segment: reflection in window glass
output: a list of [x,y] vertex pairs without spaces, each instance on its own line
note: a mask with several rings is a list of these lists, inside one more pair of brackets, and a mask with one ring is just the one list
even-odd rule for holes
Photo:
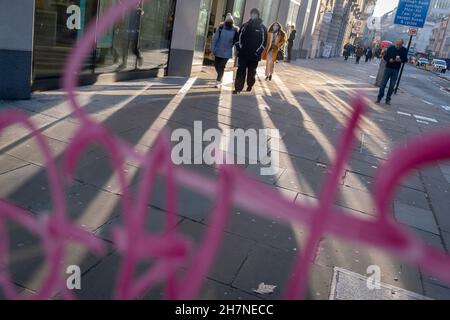
[[211,0],[201,0],[200,7],[200,11],[197,25],[195,49],[193,63],[195,65],[202,65],[203,63],[204,53],[205,49],[206,39],[208,29],[209,19],[211,4]]
[[297,21],[300,6],[300,2],[298,1],[292,1],[291,0],[288,14],[287,25],[290,26],[295,25]]
[[[34,78],[44,78],[58,76],[61,74],[68,54],[75,44],[78,39],[82,36],[86,24],[94,18],[95,12],[96,1],[78,0],[36,0],[33,62]],[[93,59],[89,56],[83,69],[86,72],[91,73],[93,69]]]
[[173,22],[175,10],[175,1],[167,0],[144,1],[143,12],[141,19],[139,46],[139,53],[142,58],[139,62],[138,67],[142,69],[149,69],[159,67],[163,67],[167,64],[173,25]]
[[[96,73],[113,72],[131,70],[135,69],[136,63],[136,56],[131,52],[131,45],[129,37],[131,33],[130,20],[132,15],[136,20],[137,10],[123,18],[123,20],[115,24],[102,38],[98,39],[96,49],[96,54],[95,69]],[[115,4],[120,0],[99,0],[98,17],[100,18],[108,7]]]
[[233,10],[233,16],[235,19],[235,25],[237,26],[241,26],[243,22],[243,15],[245,3],[245,0],[235,0]]
[[[107,33],[97,38],[96,44],[91,56],[87,59],[84,68],[86,74],[127,71],[139,69],[149,69],[163,67],[167,64],[171,38],[176,0],[153,0],[142,2],[119,22],[109,29]],[[82,36],[86,25],[90,22],[101,17],[109,7],[120,4],[120,0],[36,0],[34,43],[34,54],[33,71],[34,79],[53,78],[61,76],[67,56]]]

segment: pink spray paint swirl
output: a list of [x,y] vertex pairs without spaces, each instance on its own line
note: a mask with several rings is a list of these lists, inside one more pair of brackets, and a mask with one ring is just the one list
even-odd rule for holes
[[[68,220],[61,177],[70,177],[79,159],[88,146],[99,142],[108,152],[121,188],[122,212],[124,225],[113,230],[114,244],[122,256],[114,297],[118,299],[137,299],[157,284],[164,283],[166,299],[193,299],[198,296],[202,283],[216,256],[230,212],[231,206],[235,204],[267,218],[279,217],[287,224],[301,224],[308,227],[308,237],[303,249],[298,255],[284,298],[295,299],[304,297],[314,256],[322,235],[333,236],[385,250],[409,262],[417,264],[446,283],[450,283],[450,257],[444,252],[431,248],[405,228],[394,221],[390,207],[397,185],[412,171],[439,160],[450,159],[450,130],[442,130],[411,140],[401,147],[393,151],[386,163],[378,170],[374,193],[374,198],[378,215],[375,221],[360,220],[333,206],[338,190],[338,181],[350,154],[356,128],[364,109],[364,99],[360,96],[355,99],[353,114],[341,137],[334,163],[322,189],[319,203],[315,205],[289,202],[273,189],[249,178],[239,168],[231,166],[221,166],[217,182],[174,166],[170,157],[170,144],[166,131],[160,135],[152,152],[144,155],[137,153],[133,147],[122,141],[88,116],[76,98],[77,75],[85,58],[95,44],[95,39],[103,34],[126,14],[138,5],[139,0],[121,0],[119,4],[109,8],[96,23],[90,25],[68,59],[63,82],[69,103],[74,113],[80,120],[80,127],[65,152],[65,166],[60,173],[44,138],[23,112],[7,110],[0,114],[0,132],[9,126],[20,124],[29,129],[42,151],[46,163],[54,207],[53,211],[41,219],[37,219],[22,209],[0,199],[0,285],[9,299],[21,299],[14,289],[8,268],[9,260],[8,241],[5,222],[11,219],[42,239],[48,271],[37,293],[27,299],[49,299],[59,290],[64,298],[75,298],[65,286],[65,279],[61,276],[60,264],[65,246],[73,241],[98,254],[104,252],[102,242],[94,236]],[[188,238],[176,232],[177,195],[176,190],[177,183],[215,199],[215,206],[207,224],[208,228],[201,243],[196,248]],[[146,203],[152,193],[157,173],[166,177],[167,222],[165,234],[152,234],[145,231],[143,225],[147,218]],[[134,157],[141,165],[143,172],[135,201],[131,201],[123,167],[126,157]],[[153,266],[136,279],[134,275],[137,263],[151,260]]]

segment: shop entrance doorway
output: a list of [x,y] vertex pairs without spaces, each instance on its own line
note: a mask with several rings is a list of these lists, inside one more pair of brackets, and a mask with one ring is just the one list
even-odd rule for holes
[[205,45],[203,53],[203,65],[211,65],[214,61],[214,57],[211,52],[210,48],[211,44],[214,34],[226,17],[227,13],[231,13],[233,15],[236,27],[240,27],[242,23],[243,16],[245,4],[245,0],[213,0],[211,4],[211,9],[210,11],[206,34]]

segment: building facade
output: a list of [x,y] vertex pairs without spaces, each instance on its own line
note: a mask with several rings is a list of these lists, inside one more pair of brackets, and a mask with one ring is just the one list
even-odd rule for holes
[[344,45],[349,42],[354,43],[358,41],[364,35],[367,19],[373,11],[376,1],[372,0],[327,0],[325,1],[318,1],[316,17],[317,21],[314,25],[310,50],[306,49],[309,53],[308,58],[318,58],[322,57],[326,58],[338,56],[342,53]]
[[430,39],[429,46],[430,52],[433,57],[445,59],[450,59],[450,19],[447,15],[447,17],[441,19],[436,25],[432,32],[432,35]]
[[430,20],[436,21],[450,14],[450,0],[433,0],[430,6],[430,10],[429,17]]
[[[105,35],[98,37],[91,53],[87,58],[80,74],[80,84],[90,84],[104,80],[120,80],[158,76],[190,76],[192,72],[208,63],[212,58],[209,46],[214,32],[229,11],[233,14],[236,24],[240,25],[249,19],[251,8],[258,8],[266,25],[278,21],[289,30],[293,24],[297,31],[293,52],[294,58],[332,57],[341,54],[344,43],[354,37],[354,22],[358,19],[363,19],[362,13],[366,3],[375,2],[370,0],[156,0],[148,1],[142,0],[133,11],[111,27]],[[5,76],[0,77],[0,99],[28,99],[32,91],[58,88],[68,55],[85,31],[87,26],[96,23],[109,6],[120,4],[120,0],[24,0],[18,1],[0,0],[0,73]]]

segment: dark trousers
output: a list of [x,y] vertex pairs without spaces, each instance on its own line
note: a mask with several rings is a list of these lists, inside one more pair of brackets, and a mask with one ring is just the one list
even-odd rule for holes
[[378,100],[380,100],[384,97],[385,93],[385,89],[389,80],[390,80],[388,92],[386,97],[386,101],[390,101],[396,85],[399,73],[399,69],[386,68],[385,71],[381,84],[378,97]]
[[222,80],[225,70],[226,65],[229,59],[227,58],[225,58],[215,57],[215,69],[217,73],[217,81],[222,81]]
[[361,56],[356,56],[356,64],[359,64],[360,62]]
[[235,90],[239,92],[243,91],[246,78],[247,80],[247,86],[251,89],[256,82],[255,78],[258,65],[259,61],[249,60],[244,57],[238,57],[238,68],[236,77],[235,82]]
[[287,46],[288,51],[288,55],[287,60],[289,63],[292,59],[292,53],[293,43],[288,43],[288,48]]

